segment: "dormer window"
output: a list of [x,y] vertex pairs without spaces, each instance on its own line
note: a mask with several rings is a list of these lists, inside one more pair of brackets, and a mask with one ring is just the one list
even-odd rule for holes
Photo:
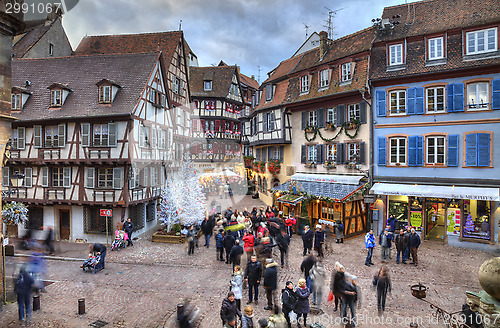
[[265,86],[265,91],[266,101],[271,101],[273,99],[274,93],[274,86],[270,84]]
[[329,83],[329,70],[327,69],[323,69],[325,70],[321,70],[319,76],[319,89],[328,87]]
[[112,99],[112,87],[110,86],[100,86],[99,89],[99,103],[111,103]]
[[58,107],[62,106],[62,90],[58,89],[54,90],[51,90],[51,107]]
[[210,80],[205,80],[204,83],[204,91],[211,91],[212,89],[212,81]]
[[21,110],[22,104],[22,98],[21,94],[12,94],[11,97],[11,109],[15,111],[17,110]]
[[301,93],[307,93],[309,90],[309,75],[305,75],[301,77]]
[[352,78],[351,63],[349,62],[341,65],[341,81],[344,82],[350,81]]
[[389,45],[389,65],[399,65],[403,64],[403,45],[401,44],[397,44],[393,45]]

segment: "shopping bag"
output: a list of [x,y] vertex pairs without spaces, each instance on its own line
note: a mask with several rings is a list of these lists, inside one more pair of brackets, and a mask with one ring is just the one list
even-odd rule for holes
[[327,301],[330,302],[334,299],[334,296],[331,290],[328,295]]

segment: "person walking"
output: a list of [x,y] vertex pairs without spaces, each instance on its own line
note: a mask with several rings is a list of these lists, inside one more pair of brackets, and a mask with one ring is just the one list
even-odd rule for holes
[[391,242],[393,238],[392,234],[389,232],[389,228],[385,228],[385,230],[380,234],[379,239],[379,244],[381,247],[381,262],[386,264],[390,256],[390,250],[392,245]]
[[230,229],[228,229],[225,234],[224,239],[224,246],[226,253],[226,259],[225,263],[227,264],[230,263],[230,254],[231,250],[235,243],[235,239],[232,234]]
[[258,289],[262,275],[262,267],[261,263],[257,261],[257,256],[253,255],[250,260],[247,264],[245,271],[245,280],[248,284],[248,293],[249,299],[247,304],[251,304],[253,299],[255,300],[255,304],[258,305]]
[[248,305],[247,305],[244,310],[244,313],[241,319],[241,328],[252,328],[257,327],[254,325],[253,314],[253,310],[252,306]]
[[196,242],[196,235],[194,229],[194,225],[191,225],[186,235],[186,240],[188,244],[188,255],[190,255],[194,254],[194,250]]
[[293,231],[293,227],[296,223],[296,219],[292,216],[291,215],[287,217],[284,222],[285,226],[286,226],[287,232],[291,239]]
[[336,243],[343,243],[345,226],[344,225],[341,220],[337,220],[334,226],[336,238]]
[[337,261],[334,265],[334,270],[332,273],[330,288],[331,291],[334,296],[334,310],[332,311],[336,312],[339,307],[339,303],[342,304],[342,295],[340,291],[341,284],[340,286],[340,284],[342,279],[345,279],[344,276],[345,269],[343,265],[342,265]]
[[412,262],[409,264],[414,264],[416,267],[418,264],[418,248],[420,245],[421,241],[419,236],[416,232],[414,228],[411,228],[411,233],[409,237],[408,244],[410,252],[412,258]]
[[372,229],[366,234],[365,239],[365,247],[367,250],[367,256],[365,260],[365,265],[367,266],[374,265],[374,263],[372,261],[373,250],[375,246],[375,238],[373,234],[373,229]]
[[247,255],[247,259],[246,260],[247,262],[251,260],[250,259],[254,252],[254,242],[255,238],[253,234],[249,231],[247,231],[243,237],[242,239],[244,243],[244,250]]
[[282,229],[279,235],[277,236],[276,241],[278,245],[280,251],[281,267],[283,268],[285,264],[285,259],[288,268],[288,249],[290,242],[290,237],[287,233],[286,230]]
[[50,256],[54,254],[54,248],[53,243],[54,237],[53,228],[48,226],[46,236],[43,243],[47,250]]
[[395,238],[395,243],[397,252],[396,263],[399,264],[401,259],[403,264],[406,264],[405,251],[408,245],[408,238],[405,234],[404,230],[402,229],[401,229]]
[[307,327],[307,316],[310,311],[309,303],[310,289],[306,285],[306,280],[302,278],[298,282],[298,286],[295,292],[297,299],[297,303],[295,309],[296,314],[297,312],[297,327],[300,328],[302,327],[299,320],[303,316],[303,321],[304,327]]
[[325,283],[327,273],[321,260],[318,260],[313,267],[310,272],[312,283],[313,288],[312,289],[312,301],[315,306],[321,311],[321,306],[323,286]]
[[224,328],[228,325],[228,323],[230,327],[234,327],[234,323],[232,326],[230,323],[234,321],[236,316],[237,316],[241,319],[242,315],[240,311],[237,307],[236,301],[235,300],[235,296],[234,292],[230,291],[225,299],[223,300],[220,312],[220,316],[222,320],[222,324]]
[[238,310],[242,311],[241,310],[241,304],[243,285],[243,280],[242,273],[240,265],[236,265],[234,268],[234,275],[230,282],[231,284],[231,291],[234,293],[235,297],[235,301],[237,305]]
[[310,255],[305,258],[301,264],[301,270],[304,274],[304,279],[306,280],[307,286],[311,291],[312,288],[312,281],[310,275],[310,271],[316,262],[317,261],[314,255]]
[[31,307],[31,298],[32,288],[34,281],[30,274],[27,272],[26,265],[23,264],[20,268],[20,271],[15,281],[14,290],[17,296],[19,321],[23,322],[26,321],[30,321],[31,317],[32,308]]
[[97,265],[96,269],[100,271],[101,270],[105,268],[105,258],[107,250],[106,246],[102,244],[99,243],[89,244],[90,252],[91,253],[96,253],[100,255],[100,259],[98,264]]
[[302,236],[303,244],[303,256],[306,256],[306,254],[310,254],[312,249],[314,234],[310,229],[308,225],[304,226],[304,232]]
[[241,257],[244,252],[243,248],[240,246],[239,241],[240,240],[235,240],[234,246],[231,249],[229,257],[230,257],[230,263],[234,264],[233,265],[233,269],[241,264]]
[[381,315],[385,310],[386,299],[387,293],[391,293],[391,281],[389,277],[388,268],[384,265],[382,265],[378,272],[376,276],[374,276],[372,284],[376,287],[377,291],[377,302],[378,314]]
[[205,247],[209,248],[210,239],[213,232],[213,230],[215,226],[215,219],[211,216],[206,216],[201,225],[201,230],[203,234],[205,237]]
[[123,225],[123,229],[127,234],[128,235],[127,246],[133,246],[132,235],[133,232],[135,227],[134,228],[134,224],[132,223],[130,218],[128,218],[124,223]]
[[291,325],[290,312],[295,310],[295,309],[297,302],[297,297],[295,293],[294,288],[293,282],[289,281],[287,281],[285,287],[282,291],[282,311],[285,317],[288,327],[289,328],[291,328]]
[[263,309],[268,310],[272,310],[274,307],[276,298],[277,280],[277,265],[271,257],[266,260],[266,267],[264,273],[264,287],[266,292],[267,302],[267,306]]
[[[347,280],[344,272],[340,273],[341,278],[339,281],[339,288],[338,286],[339,291],[342,295],[342,323],[346,324],[349,322],[355,328],[356,317],[355,319],[355,305],[357,298],[356,287],[353,282]],[[347,315],[347,307],[349,307],[351,316],[350,320],[348,320]]]
[[325,234],[320,224],[318,224],[317,226],[316,224],[316,229],[314,241],[314,246],[317,252],[318,252],[318,256],[319,258],[323,258],[324,257],[323,250],[323,246],[324,242]]
[[223,229],[219,229],[219,230],[216,236],[215,235],[216,247],[216,252],[217,260],[222,261],[224,261],[224,255],[223,257],[224,251],[224,242]]

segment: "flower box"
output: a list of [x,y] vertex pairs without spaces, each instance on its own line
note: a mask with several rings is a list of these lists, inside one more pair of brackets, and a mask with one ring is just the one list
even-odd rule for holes
[[358,125],[356,123],[350,122],[348,123],[346,123],[345,128],[347,130],[349,130],[356,129]]
[[316,168],[316,163],[314,162],[308,162],[304,165],[308,168]]
[[334,131],[336,128],[335,124],[333,123],[326,123],[325,129],[328,130]]
[[324,168],[328,170],[330,169],[334,169],[336,168],[336,164],[334,162],[328,161],[326,163],[325,161]]
[[314,132],[315,128],[316,127],[311,127],[309,126],[305,128],[305,132],[310,133]]
[[[186,237],[178,232],[177,233],[173,231],[166,233],[162,230],[159,231],[155,232],[152,236],[152,241],[155,242],[172,243],[181,244],[186,242]],[[201,236],[201,232],[200,231],[197,235],[197,239]]]

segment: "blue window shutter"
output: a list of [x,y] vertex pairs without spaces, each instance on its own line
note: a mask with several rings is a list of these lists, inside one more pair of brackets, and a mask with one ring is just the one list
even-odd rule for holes
[[319,108],[317,111],[317,116],[318,128],[324,128],[325,126],[325,109],[323,108]]
[[307,157],[307,146],[305,145],[301,145],[301,163],[306,163]]
[[418,136],[410,136],[408,139],[408,165],[411,166],[417,166],[417,140]]
[[302,130],[305,130],[306,127],[308,122],[307,121],[307,113],[308,112],[304,111],[302,113]]
[[450,166],[458,166],[458,149],[459,135],[448,135],[447,146],[447,165]]
[[424,109],[424,88],[422,87],[417,87],[419,88],[414,88],[416,89],[415,106],[415,114],[424,114],[425,110]]
[[386,166],[387,160],[387,149],[386,151],[387,146],[387,142],[385,137],[378,137],[378,165],[381,166]]
[[498,79],[492,81],[492,109],[500,109],[500,79]]
[[410,115],[414,115],[415,113],[416,95],[416,88],[409,88],[407,91],[407,114]]
[[466,150],[465,148],[466,154],[465,158],[466,160],[466,166],[477,166],[477,134],[470,134],[466,135]]
[[423,140],[423,136],[418,136],[416,137],[417,142],[416,157],[416,165],[419,166],[423,166],[424,162]]
[[448,84],[447,87],[447,112],[454,112],[453,101],[453,84]]
[[381,117],[387,115],[386,110],[387,112],[386,105],[386,92],[384,91],[378,91],[376,92],[377,102],[377,116]]
[[459,112],[464,111],[464,84],[462,83],[457,83],[453,85],[453,108],[455,112]]
[[486,167],[490,165],[490,134],[486,133],[478,133],[477,136],[477,166],[480,167]]

